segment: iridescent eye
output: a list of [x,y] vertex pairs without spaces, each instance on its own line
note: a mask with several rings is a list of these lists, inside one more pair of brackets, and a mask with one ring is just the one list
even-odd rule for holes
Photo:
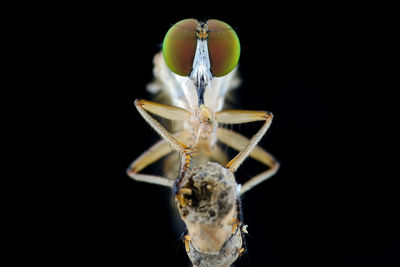
[[191,72],[196,49],[197,40],[196,29],[197,21],[194,19],[186,19],[178,22],[171,27],[164,38],[162,51],[166,63],[169,68],[175,73],[182,76],[188,76]]
[[200,25],[195,19],[186,19],[178,22],[169,29],[164,39],[162,51],[167,66],[175,73],[182,76],[187,76],[192,72],[193,62],[196,52],[197,38],[206,38],[208,47],[211,73],[218,78],[231,72],[238,62],[240,54],[240,42],[234,30],[227,23],[213,19],[207,21],[207,33],[202,34],[203,36],[196,32],[197,26]]
[[214,76],[218,77],[223,76],[227,74],[234,69],[238,62],[240,55],[240,44],[239,39],[236,33],[229,25],[224,22],[215,19],[207,20],[208,28],[208,48],[211,67],[211,70]]

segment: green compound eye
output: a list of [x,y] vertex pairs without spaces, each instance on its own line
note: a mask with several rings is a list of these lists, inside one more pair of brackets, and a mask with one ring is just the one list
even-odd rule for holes
[[237,64],[240,56],[240,44],[239,39],[235,31],[226,23],[219,20],[212,19],[207,21],[208,27],[208,48],[211,67],[211,70],[214,76],[219,77],[223,76],[227,74],[232,71]]
[[196,49],[197,40],[196,29],[197,21],[194,19],[186,19],[178,22],[171,27],[164,38],[162,51],[166,63],[169,68],[175,73],[182,76],[188,76],[191,72]]
[[[167,66],[175,73],[182,76],[188,76],[192,70],[194,57],[196,53],[198,34],[196,30],[198,23],[196,19],[186,19],[178,22],[171,27],[164,38],[162,52]],[[235,31],[226,23],[219,20],[212,19],[207,21],[208,30],[205,36],[207,40],[211,71],[214,76],[219,77],[223,76],[232,71],[237,64],[240,56],[240,43]]]

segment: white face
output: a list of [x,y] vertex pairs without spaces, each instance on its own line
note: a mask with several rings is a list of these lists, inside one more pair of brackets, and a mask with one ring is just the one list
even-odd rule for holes
[[204,95],[205,89],[209,83],[213,78],[210,68],[210,62],[207,44],[207,39],[202,39],[198,38],[197,41],[196,51],[193,63],[193,69],[190,75],[190,78],[193,82],[197,88],[198,98],[198,106],[204,103]]
[[199,87],[203,85],[206,86],[209,80],[213,78],[211,71],[210,57],[209,57],[207,33],[208,27],[207,29],[207,24],[198,23],[196,33],[197,31],[197,39],[196,46],[195,55],[193,60],[192,71],[189,76],[194,81],[195,85]]
[[210,69],[210,58],[208,54],[207,39],[202,39],[198,38],[197,40],[196,53],[194,57],[193,64],[193,69],[190,74],[190,78],[197,87],[197,92],[199,99],[198,105],[204,104],[204,92],[207,85],[212,80],[213,76]]

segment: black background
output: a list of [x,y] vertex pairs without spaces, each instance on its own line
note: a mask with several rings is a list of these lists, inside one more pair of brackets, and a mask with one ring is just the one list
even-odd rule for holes
[[[55,79],[68,106],[62,117],[69,125],[62,128],[65,151],[72,151],[74,156],[65,161],[71,178],[62,182],[72,187],[63,202],[61,220],[65,226],[56,229],[55,240],[65,245],[57,262],[105,263],[117,266],[123,263],[136,266],[189,266],[180,237],[183,228],[173,211],[170,189],[133,181],[124,173],[130,163],[159,138],[134,109],[133,101],[138,98],[151,99],[144,86],[152,80],[152,57],[160,50],[163,38],[169,27],[179,20],[190,17],[201,19],[215,18],[225,21],[235,29],[241,42],[241,57],[239,63],[242,85],[235,93],[234,108],[272,111],[276,117],[261,144],[281,162],[279,173],[250,192],[243,197],[245,223],[249,225],[248,252],[238,261],[237,266],[395,266],[398,261],[399,242],[396,217],[398,196],[394,175],[386,170],[390,156],[379,149],[386,146],[385,116],[393,106],[382,103],[383,75],[377,62],[382,47],[379,42],[378,11],[346,6],[238,6],[232,11],[225,8],[204,7],[188,8],[182,12],[154,3],[154,7],[103,6],[73,7],[71,13],[55,12],[46,24],[57,21],[57,25],[50,32],[54,38],[57,64],[62,63]],[[253,164],[249,159],[237,173],[237,180],[244,181],[253,175]],[[250,137],[260,124],[240,127],[240,132]],[[53,190],[55,195],[67,191],[60,186]],[[57,17],[62,14],[62,23]]]

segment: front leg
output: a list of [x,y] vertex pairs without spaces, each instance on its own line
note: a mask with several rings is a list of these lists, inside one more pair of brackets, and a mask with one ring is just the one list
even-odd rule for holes
[[188,111],[175,107],[163,105],[156,103],[144,100],[135,100],[135,105],[137,109],[142,116],[158,134],[166,140],[172,147],[172,148],[181,153],[183,153],[189,149],[187,145],[177,139],[156,120],[148,113],[150,112],[154,113],[163,117],[175,120],[187,119],[190,115]]
[[143,154],[131,164],[130,168],[127,170],[127,174],[132,178],[138,181],[142,181],[167,186],[172,186],[173,182],[164,177],[139,173],[142,169],[171,152],[171,147],[184,155],[189,148],[186,144],[179,140],[179,138],[183,138],[185,142],[189,135],[188,131],[186,131],[179,133],[175,136],[170,133],[156,120],[149,114],[152,113],[168,119],[180,121],[187,119],[190,115],[189,111],[176,107],[164,105],[145,100],[136,100],[135,105],[137,109],[142,116],[152,127],[155,131],[164,138]]

